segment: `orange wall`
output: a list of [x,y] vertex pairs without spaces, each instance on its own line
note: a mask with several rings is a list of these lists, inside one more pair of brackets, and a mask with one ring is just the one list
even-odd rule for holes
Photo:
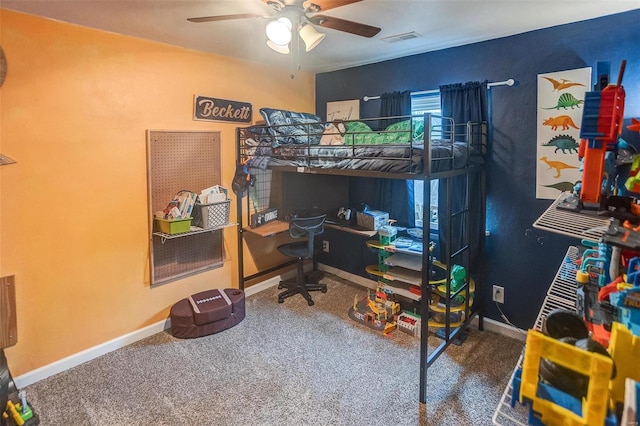
[[[289,71],[48,20],[0,9],[0,41],[8,60],[8,75],[0,91],[0,152],[17,160],[17,164],[0,167],[0,276],[16,275],[18,344],[5,350],[14,377],[167,318],[170,305],[190,294],[209,288],[237,287],[237,231],[232,227],[224,230],[226,257],[224,267],[153,288],[149,284],[149,260],[145,130],[149,129],[222,131],[222,184],[230,188],[235,169],[235,124],[192,121],[194,94],[250,102],[254,109],[254,120],[259,120],[258,109],[264,106],[313,112],[315,91],[314,75],[301,72],[292,81]],[[230,216],[235,219],[235,201]],[[247,254],[259,258],[261,253]]]

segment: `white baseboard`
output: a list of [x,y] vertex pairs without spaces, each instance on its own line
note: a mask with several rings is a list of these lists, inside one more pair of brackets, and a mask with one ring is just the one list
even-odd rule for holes
[[[488,318],[484,317],[483,320],[484,330],[493,332],[509,337],[525,342],[526,338],[526,331],[515,327],[505,323]],[[471,322],[477,326],[478,319],[477,317]]]
[[136,342],[142,339],[163,331],[170,327],[170,320],[166,319],[112,340],[77,353],[14,378],[15,385],[19,389],[89,361],[103,355]]
[[[27,386],[111,352],[170,328],[170,319],[169,318],[101,344],[77,353],[14,378],[15,385],[19,389]],[[484,329],[525,341],[525,331],[518,331],[513,327],[501,322],[490,319],[484,317]],[[323,264],[319,264],[319,269],[333,274],[349,281],[372,289],[376,289],[376,282]],[[290,271],[271,278],[249,287],[245,291],[245,296],[250,296],[276,285],[282,280],[295,275],[295,271]],[[311,270],[311,265],[305,265],[305,270]],[[477,318],[473,321],[477,323]]]
[[[14,378],[15,385],[19,389],[89,361],[103,355],[131,344],[165,330],[170,329],[171,324],[170,317],[154,324],[132,332],[112,340],[77,353]],[[250,287],[245,290],[245,296],[249,296],[257,293],[278,284],[280,280],[289,278],[295,274],[296,271],[284,273],[281,275],[273,277]]]

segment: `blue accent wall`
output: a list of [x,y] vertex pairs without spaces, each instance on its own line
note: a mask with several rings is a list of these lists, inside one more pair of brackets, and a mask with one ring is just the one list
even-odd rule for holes
[[[534,229],[532,224],[550,204],[551,200],[538,200],[535,196],[536,174],[536,107],[538,74],[592,66],[594,81],[597,61],[611,61],[611,81],[616,82],[621,60],[628,60],[623,82],[626,93],[625,126],[629,124],[631,117],[640,118],[640,10],[530,32],[508,37],[322,74],[316,75],[316,113],[324,118],[326,114],[326,102],[355,99],[398,90],[417,91],[435,89],[444,84],[472,81],[502,81],[513,77],[518,84],[513,87],[496,87],[490,90],[492,133],[487,168],[487,229],[491,234],[486,240],[488,274],[483,293],[478,295],[484,306],[486,316],[501,321],[500,314],[491,299],[490,285],[497,284],[505,287],[504,314],[518,327],[526,329],[533,325],[549,285],[562,261],[568,245],[579,245],[579,240]],[[361,101],[361,118],[378,116],[379,101]],[[625,127],[621,137],[640,149],[640,134],[628,132]]]

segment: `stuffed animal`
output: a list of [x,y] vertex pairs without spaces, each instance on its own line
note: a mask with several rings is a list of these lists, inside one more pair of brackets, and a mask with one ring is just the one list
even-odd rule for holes
[[325,128],[322,136],[320,141],[320,145],[344,145],[344,135],[346,132],[346,128],[345,124],[341,121],[333,121],[325,124]]

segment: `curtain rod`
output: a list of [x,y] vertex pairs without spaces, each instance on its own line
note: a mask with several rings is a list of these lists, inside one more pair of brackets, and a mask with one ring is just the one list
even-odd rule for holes
[[[512,86],[515,84],[515,80],[512,78],[504,81],[488,83],[487,86],[488,88],[496,86],[501,86],[505,85],[508,86]],[[434,89],[430,90],[412,92],[411,95],[420,95],[438,93],[440,89]],[[364,96],[362,100],[366,102],[372,100],[379,99],[381,96]]]

